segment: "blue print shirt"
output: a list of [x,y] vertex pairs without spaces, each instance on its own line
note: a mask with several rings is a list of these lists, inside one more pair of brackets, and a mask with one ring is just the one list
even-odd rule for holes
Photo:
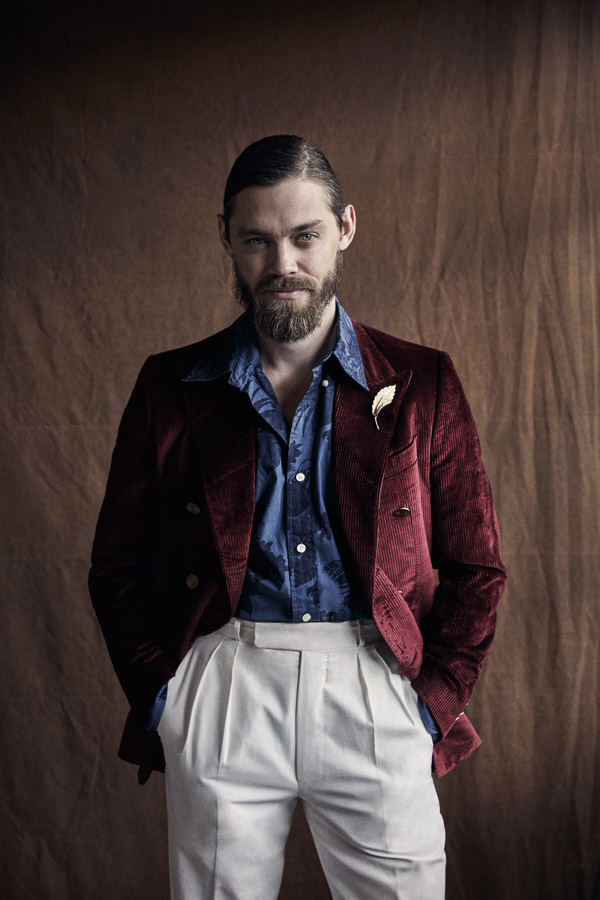
[[357,341],[349,318],[338,303],[335,327],[327,356],[313,370],[312,382],[297,409],[289,431],[269,380],[264,373],[250,315],[246,313],[238,319],[235,328],[235,345],[230,359],[199,364],[185,380],[211,380],[229,371],[229,383],[247,394],[256,413],[257,431],[256,505],[246,578],[236,616],[256,621],[305,622],[326,621],[336,622],[371,616],[369,610],[354,593],[341,560],[330,521],[330,511],[334,503],[332,461],[332,425],[336,377],[350,377],[364,389],[368,389]]

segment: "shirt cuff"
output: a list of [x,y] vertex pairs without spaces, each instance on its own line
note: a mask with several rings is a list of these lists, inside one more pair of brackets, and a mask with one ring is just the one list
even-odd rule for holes
[[156,732],[162,716],[166,702],[168,685],[164,684],[159,691],[154,702],[154,703],[150,709],[144,725],[146,731],[152,732]]
[[425,703],[419,696],[418,699],[418,708],[423,724],[428,732],[431,736],[434,743],[440,738],[441,733],[433,717]]

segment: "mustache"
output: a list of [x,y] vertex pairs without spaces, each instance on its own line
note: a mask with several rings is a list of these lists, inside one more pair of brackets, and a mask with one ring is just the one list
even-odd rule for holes
[[315,289],[315,284],[314,280],[303,277],[286,276],[281,277],[274,277],[266,279],[257,285],[256,294],[270,289],[279,290],[307,290],[311,291]]

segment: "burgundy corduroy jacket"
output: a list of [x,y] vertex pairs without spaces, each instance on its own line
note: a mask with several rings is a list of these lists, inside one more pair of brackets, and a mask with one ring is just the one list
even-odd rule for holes
[[[452,363],[445,353],[406,342],[353,321],[370,393],[347,379],[339,379],[334,406],[333,466],[338,508],[334,520],[337,541],[354,587],[372,604],[374,620],[416,690],[431,711],[443,735],[434,747],[435,772],[440,777],[469,755],[481,742],[464,712],[493,638],[496,608],[505,584],[496,517],[472,415]],[[227,375],[210,382],[182,382],[199,359],[227,352],[232,338],[229,328],[199,343],[150,357],[143,366],[122,419],[94,543],[89,583],[93,602],[116,671],[131,706],[119,753],[124,759],[140,764],[140,782],[165,764],[159,737],[145,731],[142,725],[160,687],[173,675],[196,635],[215,630],[230,618],[238,603],[245,575],[254,511],[255,481],[255,415],[247,395],[227,384]],[[380,412],[377,430],[371,407],[378,390],[395,384],[394,401]]]

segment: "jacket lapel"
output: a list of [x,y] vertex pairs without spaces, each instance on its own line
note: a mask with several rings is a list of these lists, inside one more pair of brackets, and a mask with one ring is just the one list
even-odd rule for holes
[[[337,386],[334,413],[333,446],[334,479],[342,532],[353,558],[357,575],[368,599],[373,595],[380,489],[401,403],[412,376],[411,370],[397,372],[358,323],[354,324],[369,390],[365,390],[348,378],[341,379]],[[246,572],[255,503],[256,430],[252,406],[246,394],[229,385],[224,377],[210,381],[194,381],[181,383],[216,545],[233,610],[237,606]],[[394,384],[396,389],[393,401],[380,412],[377,429],[372,411],[373,400],[379,390]]]
[[[397,372],[357,323],[354,323],[369,389],[368,393],[348,378],[338,384],[334,412],[334,432],[333,445],[334,477],[342,532],[351,552],[358,577],[368,599],[373,596],[380,490],[386,463],[401,404],[412,375],[412,370]],[[380,390],[391,385],[396,388],[392,402],[381,410],[378,419],[378,431],[372,409],[373,400]]]
[[183,382],[182,386],[207,504],[217,550],[228,589],[232,610],[237,606],[245,577],[255,503],[255,429],[251,405],[247,396],[221,378],[213,381]]

